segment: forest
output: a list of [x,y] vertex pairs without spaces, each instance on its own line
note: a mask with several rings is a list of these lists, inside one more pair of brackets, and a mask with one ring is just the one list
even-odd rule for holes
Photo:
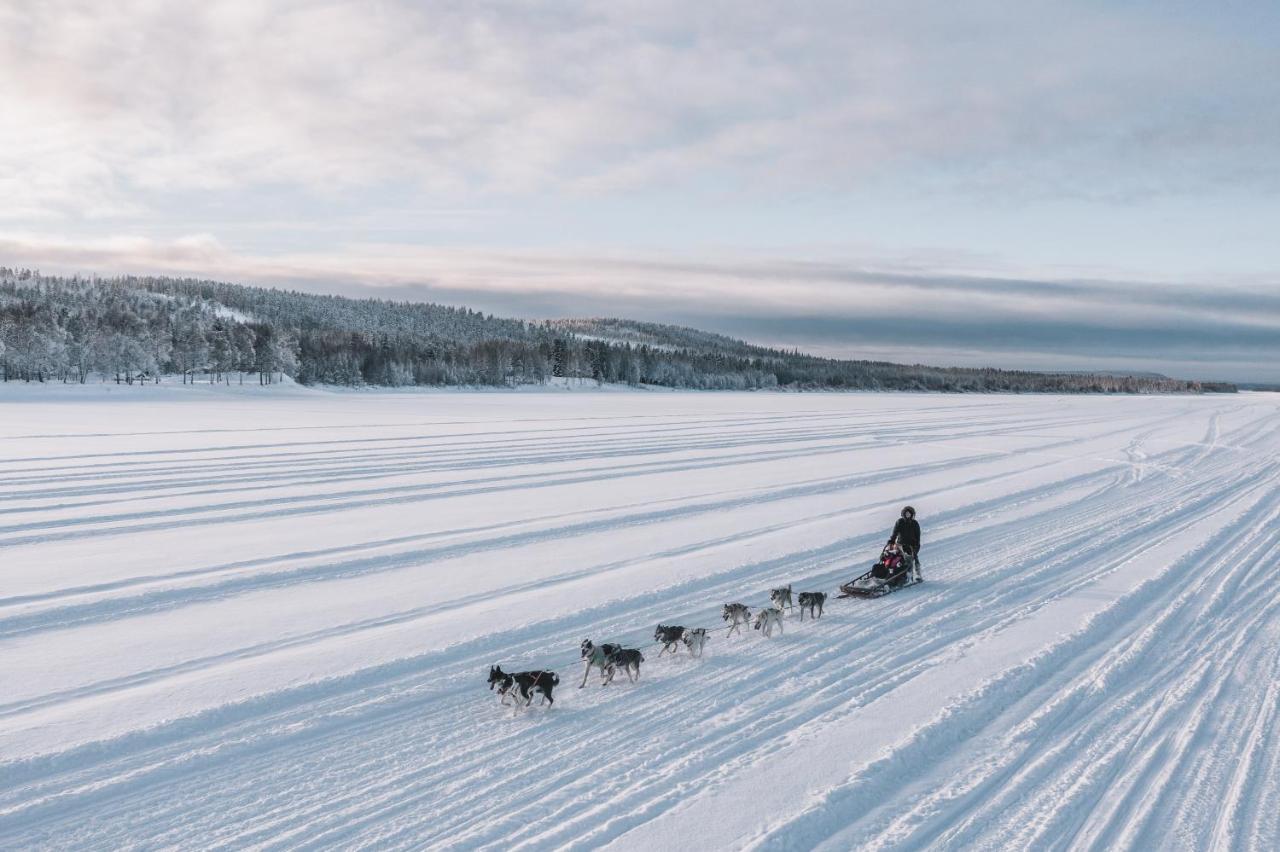
[[1168,393],[1235,392],[1234,384],[1111,373],[1060,373],[945,367],[824,358],[759,346],[695,329],[617,319],[529,321],[496,317],[460,307],[325,295],[200,280],[159,277],[86,278],[46,276],[34,271],[0,268],[0,374],[4,381],[150,384],[164,375],[180,376],[183,382],[272,383],[287,375],[301,384],[359,386],[510,386],[545,383],[557,377],[690,389],[909,390],[964,392]]

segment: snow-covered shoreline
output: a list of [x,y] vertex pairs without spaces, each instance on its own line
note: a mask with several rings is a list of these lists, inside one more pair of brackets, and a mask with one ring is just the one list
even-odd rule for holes
[[[65,399],[76,400],[96,398],[158,400],[202,398],[219,395],[274,397],[317,395],[396,396],[470,394],[509,395],[606,394],[665,394],[732,395],[739,394],[798,395],[993,396],[1106,397],[1184,397],[1216,394],[1160,393],[1079,393],[1065,394],[1036,391],[966,391],[897,390],[893,391],[778,388],[747,390],[694,389],[598,382],[592,379],[553,379],[543,384],[528,384],[504,387],[483,385],[423,386],[390,387],[370,385],[356,386],[315,384],[302,386],[286,376],[275,378],[271,384],[261,385],[253,374],[246,374],[243,382],[233,376],[230,381],[211,382],[205,377],[183,384],[181,376],[165,375],[158,384],[153,381],[130,384],[96,380],[81,384],[72,382],[0,382],[0,403]],[[1240,394],[1267,392],[1242,390]]]

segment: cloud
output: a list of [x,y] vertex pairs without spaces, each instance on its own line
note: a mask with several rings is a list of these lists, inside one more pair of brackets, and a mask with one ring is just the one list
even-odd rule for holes
[[76,0],[8,4],[0,13],[0,181],[0,216],[23,222],[39,216],[129,217],[172,193],[253,193],[289,185],[322,198],[386,183],[410,184],[437,197],[559,192],[605,195],[679,182],[747,193],[818,191],[893,177],[909,192],[952,191],[996,199],[1030,195],[1130,197],[1223,185],[1276,187],[1280,81],[1274,16],[1255,8],[1252,23],[1225,13],[1179,14],[1153,7],[1071,3],[893,4],[887,7],[821,2],[799,4],[625,2],[571,7],[502,2],[450,3],[215,0],[183,8],[137,0],[106,5]]
[[340,244],[323,253],[249,254],[235,252],[205,233],[163,242],[130,235],[86,241],[26,234],[0,234],[0,260],[9,266],[35,265],[50,273],[186,275],[347,295],[439,302],[525,318],[608,316],[687,324],[767,344],[832,356],[1043,369],[1145,369],[1196,378],[1277,379],[1273,365],[1280,362],[1280,291],[1274,280],[1195,282],[1101,279],[1050,279],[896,263],[890,260],[828,261],[561,254],[532,251],[443,250],[393,244]]

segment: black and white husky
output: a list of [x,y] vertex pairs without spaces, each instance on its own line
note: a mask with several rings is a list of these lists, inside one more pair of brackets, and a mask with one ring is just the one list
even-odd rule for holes
[[811,618],[819,618],[822,616],[824,604],[828,594],[821,592],[801,592],[797,595],[800,607],[800,620],[803,620],[806,609],[808,610]]
[[554,705],[553,689],[560,682],[555,672],[539,670],[511,673],[504,673],[499,666],[495,665],[490,668],[488,682],[491,690],[497,689],[501,699],[500,703],[506,705],[509,696],[514,698],[516,707],[529,706],[533,696],[532,691],[536,689],[542,696],[539,704],[546,703],[550,706]]
[[620,645],[609,643],[605,643],[599,646],[594,645],[590,639],[584,639],[581,645],[581,658],[586,662],[583,678],[579,688],[585,687],[587,678],[592,668],[599,668],[603,679],[605,672],[605,668],[611,655],[622,649]]
[[675,653],[678,645],[685,635],[685,628],[681,626],[669,626],[659,624],[655,630],[654,641],[664,645],[658,657],[669,651]]
[[782,616],[781,610],[777,608],[766,608],[759,611],[756,617],[754,625],[754,629],[761,630],[765,637],[771,638],[774,626],[776,626],[780,634],[783,633]]
[[748,606],[740,603],[731,603],[724,605],[722,620],[730,623],[730,627],[727,635],[732,635],[736,632],[740,632],[741,625],[749,624],[751,619],[751,614]]
[[774,606],[780,610],[784,607],[790,609],[794,609],[792,602],[792,587],[789,583],[786,587],[772,589],[770,592],[770,599]]
[[707,632],[705,628],[698,628],[694,629],[685,629],[682,639],[692,657],[701,657],[707,638]]
[[614,652],[609,656],[604,669],[604,676],[603,685],[608,686],[613,679],[617,670],[622,669],[633,683],[638,680],[640,672],[640,665],[644,660],[642,653],[635,649],[621,649]]

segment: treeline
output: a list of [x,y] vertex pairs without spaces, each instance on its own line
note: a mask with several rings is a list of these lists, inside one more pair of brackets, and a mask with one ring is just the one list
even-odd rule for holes
[[297,371],[296,340],[269,324],[240,321],[217,305],[142,289],[127,281],[95,281],[41,277],[34,273],[0,268],[0,372],[4,380],[86,382],[92,376],[121,383],[157,381],[162,374],[181,374],[185,383],[200,374],[209,381],[229,381],[233,373],[242,384],[245,373],[255,376],[261,384]]
[[247,374],[263,384],[285,374],[304,384],[406,386],[541,384],[558,377],[693,389],[870,389],[951,391],[1164,392],[1231,391],[1234,386],[1146,376],[1055,374],[834,360],[760,347],[697,330],[615,319],[533,322],[499,318],[466,309],[419,303],[347,298],[190,279],[124,277],[108,279],[62,278],[0,268],[0,367],[4,380],[148,382],[164,374],[181,374],[184,381],[243,381]]

